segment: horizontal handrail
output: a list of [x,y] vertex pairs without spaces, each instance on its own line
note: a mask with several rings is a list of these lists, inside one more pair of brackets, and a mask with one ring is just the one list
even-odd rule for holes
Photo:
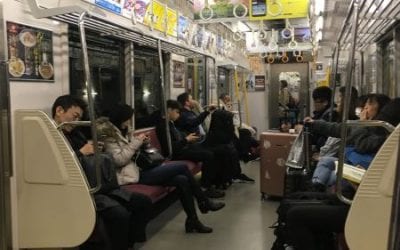
[[[351,120],[346,122],[345,126],[358,127],[382,127],[386,129],[390,133],[394,131],[395,127],[388,123],[387,122],[374,120],[368,121],[355,121]],[[352,202],[352,200],[347,198],[343,196],[342,191],[343,167],[344,169],[344,156],[340,157],[339,156],[339,160],[337,168],[337,183],[336,181],[337,189],[337,194],[339,199],[343,202],[350,205]],[[347,135],[343,135],[345,136],[342,136],[342,143],[346,142]]]

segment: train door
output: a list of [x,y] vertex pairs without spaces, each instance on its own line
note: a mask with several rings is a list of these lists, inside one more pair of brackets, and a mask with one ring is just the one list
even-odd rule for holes
[[221,94],[223,93],[230,94],[229,81],[229,70],[223,67],[218,67],[218,89],[217,93]]
[[193,99],[197,100],[203,107],[207,102],[207,92],[206,88],[205,69],[205,59],[202,55],[201,57],[191,58],[187,58],[187,64],[186,87],[186,91],[192,95]]
[[[288,81],[289,87],[299,91],[296,93],[298,100],[297,106],[300,110],[299,118],[303,117],[305,112],[304,113],[303,107],[308,104],[309,77],[308,75],[309,67],[307,63],[300,63],[296,64],[270,64],[270,87],[268,104],[269,110],[269,124],[270,128],[279,128],[280,123],[279,102],[280,80],[284,79]],[[295,86],[288,77],[292,77],[299,78],[300,86]]]
[[10,155],[10,126],[9,128],[10,120],[9,93],[6,64],[2,60],[2,56],[0,59],[0,240],[0,250],[10,249],[11,245],[11,213],[10,208],[11,204],[10,199],[10,178],[12,174],[12,167]]
[[[4,45],[5,37],[4,38],[5,32],[4,22],[1,22],[0,31],[0,106],[0,250],[11,249],[11,211],[10,188],[10,178],[12,175],[12,168],[10,147],[10,135],[11,131],[10,124],[10,111],[9,98],[10,94],[9,89],[8,73],[5,54],[7,46]],[[0,20],[3,20],[2,14],[4,5],[0,4]]]
[[160,88],[161,84],[160,75],[161,75],[160,68],[160,62],[157,50],[141,46],[135,45],[134,54],[134,96],[135,118],[135,129],[154,126],[154,116],[158,115],[157,111],[161,110],[162,100],[162,93]]
[[[92,82],[94,87],[92,95],[95,100],[95,109],[97,114],[100,115],[111,105],[125,100],[125,92],[123,58],[123,50],[124,44],[121,40],[102,37],[98,33],[87,32],[87,41]],[[87,99],[86,88],[84,78],[84,70],[82,62],[82,54],[79,33],[76,27],[70,25],[69,32],[69,45],[70,51],[69,55],[70,73],[70,93],[77,96]]]

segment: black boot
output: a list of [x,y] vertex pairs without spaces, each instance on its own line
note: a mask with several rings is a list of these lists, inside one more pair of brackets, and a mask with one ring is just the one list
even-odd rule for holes
[[204,225],[196,218],[193,219],[187,218],[185,224],[185,229],[186,233],[192,233],[196,232],[201,233],[210,233],[213,231],[212,228],[208,227]]
[[207,199],[207,200],[199,202],[198,201],[198,206],[202,214],[208,213],[208,211],[216,211],[222,209],[225,205],[225,203],[221,202],[217,202]]

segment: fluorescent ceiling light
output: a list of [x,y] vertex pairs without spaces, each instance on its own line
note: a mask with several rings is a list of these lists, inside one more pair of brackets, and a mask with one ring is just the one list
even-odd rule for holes
[[316,37],[316,41],[321,41],[322,39],[322,35],[323,35],[321,30],[317,32]]
[[315,5],[315,9],[314,7],[315,12],[315,16],[316,14],[317,16],[324,12],[325,6],[325,0],[316,0],[314,1]]
[[238,31],[243,32],[247,32],[251,30],[249,28],[248,25],[245,24],[241,21],[238,21],[237,25]]
[[324,21],[322,16],[319,16],[316,21],[315,26],[316,31],[322,30],[323,29],[323,25]]

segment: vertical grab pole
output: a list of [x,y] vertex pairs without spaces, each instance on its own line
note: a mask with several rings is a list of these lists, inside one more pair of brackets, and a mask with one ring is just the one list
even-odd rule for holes
[[216,59],[214,58],[212,58],[214,63],[215,79],[215,84],[217,96],[216,99],[217,97],[217,106],[218,108],[222,107],[220,105],[220,98],[219,98],[221,94],[220,91],[219,82],[218,67],[216,61]]
[[247,88],[245,83],[245,79],[244,74],[243,72],[242,79],[242,91],[243,91],[245,106],[244,104],[246,115],[246,123],[249,124],[250,124],[250,116],[248,107],[248,103]]
[[347,123],[346,123],[348,116],[348,109],[350,105],[351,90],[352,82],[353,77],[352,77],[354,66],[354,62],[356,43],[358,26],[359,8],[359,0],[355,0],[353,4],[353,17],[351,35],[352,35],[351,44],[351,49],[349,55],[348,68],[349,70],[347,76],[346,85],[346,93],[345,97],[343,110],[342,114],[341,133],[341,138],[342,138],[339,151],[339,161],[338,165],[336,185],[337,189],[337,195],[340,200],[347,204],[351,204],[351,200],[348,199],[343,196],[342,191],[343,168],[344,162],[344,151],[347,139]]
[[95,120],[94,103],[92,93],[92,88],[93,90],[92,84],[88,56],[86,39],[85,34],[84,20],[88,13],[84,12],[80,15],[78,23],[80,34],[81,43],[82,49],[83,60],[85,75],[85,82],[87,91],[88,101],[89,114],[91,125],[91,131],[94,149],[95,151],[94,158],[95,156],[96,178],[96,186],[90,189],[90,193],[95,193],[100,190],[101,186],[101,174],[99,161],[98,142],[96,128]]
[[161,88],[162,96],[161,94],[162,100],[162,104],[165,121],[166,131],[165,131],[167,139],[168,151],[168,159],[172,159],[172,147],[170,131],[169,122],[169,118],[167,114],[167,108],[165,94],[165,89],[164,72],[164,68],[163,61],[161,44],[161,40],[159,39],[157,44],[158,48],[158,52],[160,67],[160,78]]
[[240,128],[242,125],[241,107],[240,97],[239,88],[238,84],[239,84],[238,80],[237,67],[235,64],[234,69],[234,76],[235,92],[236,96],[238,105],[239,123],[240,121],[239,126]]
[[329,121],[332,121],[333,110],[334,104],[334,98],[336,90],[336,77],[338,70],[338,63],[340,51],[339,44],[338,42],[334,52],[332,56],[332,66],[330,83],[330,87],[332,90],[332,96],[330,106]]

